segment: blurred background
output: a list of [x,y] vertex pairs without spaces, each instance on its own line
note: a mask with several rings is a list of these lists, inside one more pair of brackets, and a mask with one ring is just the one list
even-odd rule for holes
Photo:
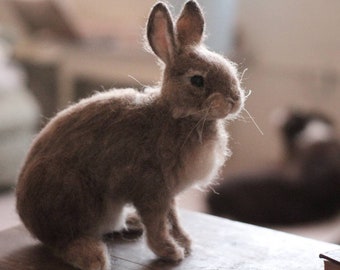
[[[86,1],[82,0],[0,0],[0,190],[0,230],[18,223],[18,219],[15,213],[13,192],[18,171],[33,137],[55,113],[72,103],[96,91],[116,87],[133,87],[140,88],[144,85],[153,85],[159,80],[160,72],[155,58],[144,50],[144,28],[150,8],[156,1],[150,0],[129,0],[123,1],[111,0]],[[230,123],[228,128],[231,135],[230,146],[234,154],[224,167],[219,183],[224,183],[233,175],[269,167],[285,160],[286,150],[280,134],[280,124],[287,113],[294,110],[320,112],[330,118],[334,126],[334,137],[337,138],[340,121],[340,2],[336,0],[303,0],[299,1],[261,0],[198,0],[206,13],[206,43],[209,48],[223,54],[238,64],[244,89],[252,91],[245,105],[263,133],[255,125],[247,113],[243,111],[241,120]],[[331,242],[340,242],[340,217],[336,214],[328,218],[301,224],[271,227]],[[181,207],[198,211],[209,212],[206,198],[212,191],[208,188],[202,191],[192,190],[181,195],[180,202]],[[176,16],[185,1],[168,0],[171,9]]]

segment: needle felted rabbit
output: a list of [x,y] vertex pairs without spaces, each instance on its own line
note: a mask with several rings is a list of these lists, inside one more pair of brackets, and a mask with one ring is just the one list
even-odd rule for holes
[[209,51],[201,44],[204,30],[204,19],[200,8],[195,1],[187,1],[175,26],[166,5],[160,2],[153,7],[147,23],[147,39],[152,50],[164,64],[163,76],[159,86],[139,92],[133,89],[113,89],[82,100],[57,114],[36,137],[20,174],[17,186],[17,210],[24,224],[31,233],[68,263],[84,270],[110,269],[110,262],[108,252],[102,236],[107,233],[121,228],[125,221],[123,208],[127,203],[134,206],[146,231],[147,242],[151,250],[162,259],[173,261],[181,260],[190,253],[191,241],[180,225],[177,217],[174,198],[182,190],[195,184],[208,183],[215,177],[229,153],[227,146],[228,136],[225,130],[225,121],[235,117],[243,107],[244,97],[234,64],[217,54]]

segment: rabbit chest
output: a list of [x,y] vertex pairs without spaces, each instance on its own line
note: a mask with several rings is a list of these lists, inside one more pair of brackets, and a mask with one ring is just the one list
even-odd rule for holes
[[215,132],[207,135],[206,139],[202,133],[203,139],[198,136],[195,146],[183,153],[182,160],[182,165],[178,174],[181,185],[180,189],[181,189],[194,184],[201,186],[207,185],[217,177],[219,171],[226,159],[230,154],[229,150],[227,146],[228,142],[228,135],[225,130],[223,121],[217,124]]

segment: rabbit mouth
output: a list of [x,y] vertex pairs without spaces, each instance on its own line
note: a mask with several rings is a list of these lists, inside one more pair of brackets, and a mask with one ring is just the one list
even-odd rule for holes
[[207,108],[207,119],[211,119],[212,120],[217,119],[221,119],[226,118],[226,117],[237,113],[239,110],[241,106],[239,99],[236,100],[230,97],[226,97],[224,96],[220,93],[215,93],[210,96],[209,97],[204,104],[204,107]]

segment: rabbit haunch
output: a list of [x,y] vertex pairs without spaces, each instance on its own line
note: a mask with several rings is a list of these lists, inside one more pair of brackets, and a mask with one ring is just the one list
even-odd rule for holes
[[163,75],[159,87],[145,89],[142,93],[132,89],[113,89],[82,100],[57,114],[38,135],[32,145],[20,174],[17,186],[17,210],[23,222],[30,232],[49,247],[66,262],[83,270],[110,269],[108,250],[102,239],[102,235],[117,229],[118,224],[124,225],[123,207],[127,204],[133,204],[137,214],[126,219],[128,231],[132,222],[145,229],[148,246],[160,258],[177,262],[191,253],[191,240],[179,224],[174,197],[184,189],[193,185],[207,183],[213,180],[229,154],[227,134],[225,128],[225,119],[233,119],[243,107],[244,97],[235,67],[226,59],[204,48],[202,41],[204,20],[201,9],[195,1],[187,1],[175,25],[166,5],[160,2],[153,7],[147,25],[147,38],[152,51],[164,64]]

